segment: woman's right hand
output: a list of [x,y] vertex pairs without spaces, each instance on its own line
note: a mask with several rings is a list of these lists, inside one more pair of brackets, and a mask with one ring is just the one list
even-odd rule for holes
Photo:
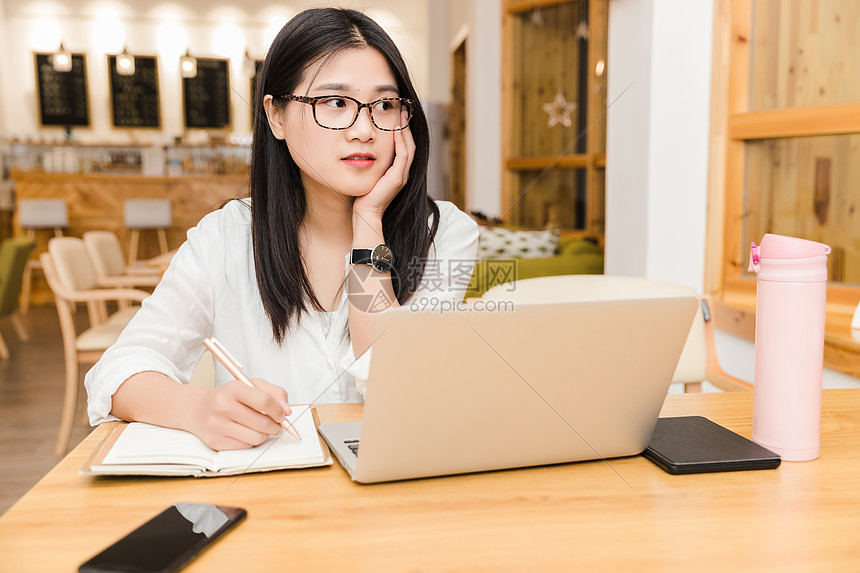
[[259,445],[272,435],[279,435],[284,429],[279,425],[291,411],[286,390],[260,379],[255,379],[253,388],[235,380],[213,389],[208,389],[193,407],[190,430],[200,438],[211,448],[217,450],[243,449]]

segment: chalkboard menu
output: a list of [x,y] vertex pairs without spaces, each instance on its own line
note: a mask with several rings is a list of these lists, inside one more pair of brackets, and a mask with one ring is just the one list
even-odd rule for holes
[[72,69],[67,72],[58,72],[54,70],[52,62],[52,54],[45,54],[35,53],[35,59],[40,119],[40,123],[45,126],[89,126],[89,114],[85,56],[81,54],[72,54]]
[[117,56],[108,54],[108,64],[113,126],[120,128],[160,128],[159,87],[158,83],[157,58],[153,56],[134,56],[135,70],[134,75],[120,75],[116,69]]
[[197,58],[197,76],[193,78],[183,78],[183,96],[185,127],[190,128],[217,129],[230,127],[230,103],[229,64],[227,60],[201,58]]

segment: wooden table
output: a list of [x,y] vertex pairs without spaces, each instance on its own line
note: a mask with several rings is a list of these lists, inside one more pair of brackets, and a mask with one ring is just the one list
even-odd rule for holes
[[[0,519],[0,571],[74,571],[80,563],[165,507],[180,500],[247,507],[250,517],[191,565],[189,571],[545,571],[860,571],[860,390],[824,391],[821,458],[813,462],[785,463],[777,470],[671,476],[641,457],[364,486],[352,483],[340,466],[212,479],[176,478],[87,478],[76,473],[107,428],[98,428]],[[751,431],[752,394],[748,393],[668,395],[662,415],[702,414],[748,437]],[[358,405],[321,405],[323,422],[360,417]]]

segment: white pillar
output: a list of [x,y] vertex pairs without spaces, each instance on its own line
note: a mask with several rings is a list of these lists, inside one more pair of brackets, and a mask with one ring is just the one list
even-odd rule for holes
[[501,209],[501,172],[502,168],[501,145],[501,92],[502,88],[501,71],[501,42],[502,0],[472,0],[466,53],[467,77],[467,119],[466,130],[467,162],[466,168],[467,210],[477,210],[491,216],[499,215]]
[[608,91],[606,214],[606,273],[641,276],[687,284],[699,292],[703,289],[707,182],[713,6],[711,0],[612,0],[609,4]]

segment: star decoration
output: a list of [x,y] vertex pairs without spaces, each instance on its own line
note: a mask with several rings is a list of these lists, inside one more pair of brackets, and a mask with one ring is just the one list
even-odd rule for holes
[[540,9],[535,8],[532,12],[530,18],[530,23],[536,27],[542,27],[544,24],[544,20]]
[[566,127],[570,127],[572,123],[570,115],[577,107],[576,102],[567,102],[563,93],[558,91],[554,101],[543,105],[544,111],[549,114],[547,127],[551,128],[560,123]]
[[585,21],[581,21],[577,27],[576,32],[576,38],[581,39],[588,40],[590,32],[589,31],[588,25]]

